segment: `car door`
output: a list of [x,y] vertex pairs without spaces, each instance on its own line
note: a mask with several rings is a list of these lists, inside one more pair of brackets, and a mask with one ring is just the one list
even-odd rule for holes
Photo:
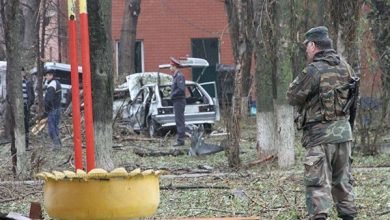
[[214,97],[211,97],[213,100],[215,108],[216,116],[216,120],[219,121],[220,119],[220,115],[219,102],[218,98],[216,82],[213,81],[209,82],[199,83],[200,86],[206,90],[206,89],[211,87],[212,90],[214,90]]
[[129,117],[130,123],[134,129],[138,130],[142,128],[144,126],[145,114],[145,107],[146,99],[148,96],[148,92],[149,94],[148,88],[141,88],[141,89],[136,96],[132,102],[129,106]]

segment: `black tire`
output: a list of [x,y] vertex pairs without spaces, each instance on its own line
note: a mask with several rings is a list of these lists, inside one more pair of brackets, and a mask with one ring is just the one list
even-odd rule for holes
[[208,134],[210,134],[212,131],[212,124],[205,123],[204,125],[203,123],[205,133]]
[[148,133],[149,137],[153,138],[159,136],[160,134],[159,130],[159,126],[157,122],[154,120],[150,118],[148,121]]

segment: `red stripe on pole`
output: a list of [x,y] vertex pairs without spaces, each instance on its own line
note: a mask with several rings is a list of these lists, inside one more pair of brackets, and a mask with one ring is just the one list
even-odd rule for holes
[[81,13],[80,16],[81,45],[82,55],[83,78],[84,108],[85,115],[86,133],[86,145],[87,167],[87,171],[89,171],[95,167],[94,148],[94,133],[93,122],[92,99],[91,84],[90,61],[89,40],[88,21],[88,17],[86,13]]
[[71,69],[72,98],[72,109],[73,131],[74,152],[75,156],[75,169],[83,169],[82,160],[81,137],[80,103],[79,90],[79,75],[78,71],[77,48],[77,35],[76,24],[73,14],[69,19],[68,25],[69,37],[69,53]]

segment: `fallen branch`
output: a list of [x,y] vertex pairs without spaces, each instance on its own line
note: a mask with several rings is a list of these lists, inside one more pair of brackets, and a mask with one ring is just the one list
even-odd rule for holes
[[128,137],[122,138],[122,141],[152,141],[154,142],[159,141],[159,140],[155,138],[151,138],[139,137],[130,136]]
[[14,201],[23,199],[28,196],[33,195],[40,193],[42,193],[42,191],[32,191],[34,192],[25,193],[27,194],[17,197],[8,198],[0,200],[0,203],[2,203]]
[[249,168],[260,164],[268,161],[272,161],[277,158],[275,155],[271,155],[267,157],[262,159],[253,161],[248,163],[249,164],[244,165],[244,168]]
[[181,190],[198,189],[230,189],[230,187],[224,186],[177,186],[170,185],[166,186],[161,186],[160,189],[163,190]]
[[163,169],[161,170],[165,170],[170,174],[176,175],[189,174],[199,174],[212,173],[212,170],[200,169],[181,168],[172,170],[168,169]]
[[34,186],[39,186],[43,184],[45,182],[42,180],[29,180],[27,181],[0,181],[0,186],[8,185],[19,186],[23,185]]
[[158,151],[143,149],[139,148],[135,148],[133,152],[139,156],[144,157],[148,156],[151,157],[168,156],[178,156],[187,154],[188,150],[186,149],[172,149],[168,151]]
[[210,177],[238,177],[238,175],[234,173],[233,174],[229,173],[203,173],[201,174],[197,173],[195,174],[190,174],[172,175],[163,175],[162,174],[161,179],[167,179],[184,178],[193,178]]
[[389,210],[382,212],[377,215],[381,216],[385,215],[390,214],[390,210]]
[[73,156],[74,155],[70,154],[65,161],[65,162],[59,164],[56,166],[61,166],[65,165],[69,163],[71,163],[72,159],[73,161]]
[[[203,208],[190,208],[193,210],[205,210],[217,212],[223,213],[227,213],[235,215],[245,215],[246,213],[241,212],[237,212],[229,210],[223,210],[211,208],[201,209]],[[259,218],[255,218],[253,219],[257,219]]]

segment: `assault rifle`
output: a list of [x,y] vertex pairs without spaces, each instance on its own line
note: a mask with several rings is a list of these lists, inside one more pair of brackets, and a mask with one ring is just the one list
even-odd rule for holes
[[359,77],[352,77],[348,86],[350,90],[350,96],[347,103],[346,104],[343,109],[343,113],[348,113],[348,111],[350,116],[349,121],[352,129],[353,131],[354,125],[354,124],[357,112],[357,107],[359,95],[360,79]]

